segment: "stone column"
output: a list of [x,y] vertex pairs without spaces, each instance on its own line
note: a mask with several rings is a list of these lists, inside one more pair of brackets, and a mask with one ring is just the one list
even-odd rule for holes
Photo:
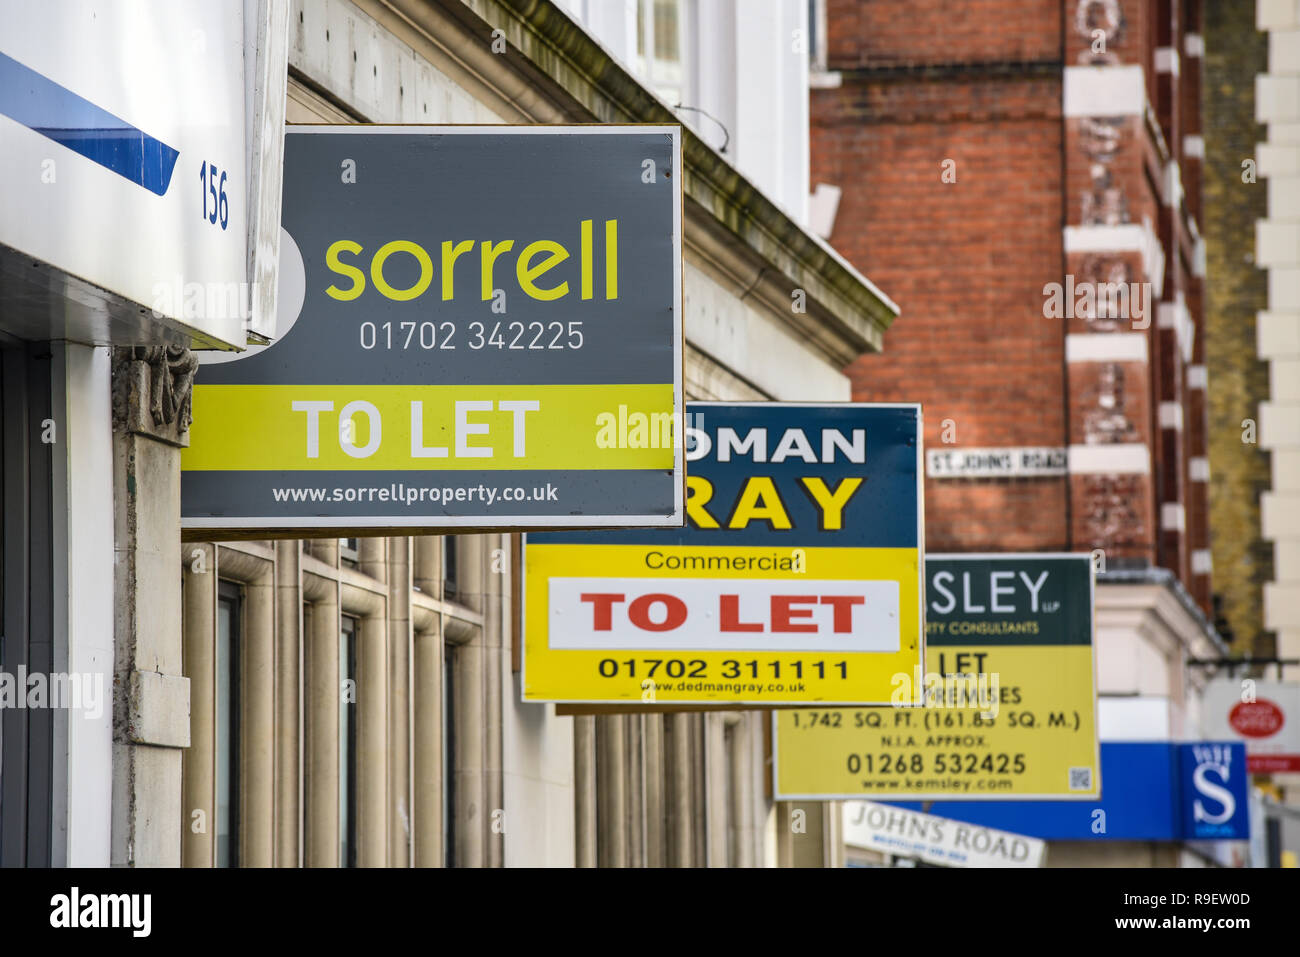
[[595,718],[596,738],[598,864],[602,867],[626,867],[628,850],[627,777],[625,715],[602,715]]
[[626,731],[626,769],[628,786],[626,807],[627,833],[627,863],[629,867],[646,867],[645,852],[646,836],[645,803],[644,742],[643,738],[644,716],[637,714],[622,716]]
[[[486,806],[489,800],[485,776],[487,755],[486,736],[490,734],[488,684],[485,672],[491,665],[484,628],[449,616],[443,622],[445,640],[457,644],[452,655],[453,707],[455,711],[453,757],[455,836],[454,862],[457,867],[481,867],[489,864],[487,843],[493,807]],[[457,550],[458,579],[456,601],[480,613],[484,608],[484,539],[479,536],[457,536],[452,539]],[[494,723],[499,726],[499,715]]]
[[389,587],[388,615],[389,641],[389,865],[395,867],[409,867],[411,839],[410,774],[412,765],[411,746],[411,722],[412,718],[411,685],[412,651],[410,538],[399,537],[387,539],[388,563],[386,580]]
[[576,867],[594,868],[598,865],[597,824],[596,718],[592,716],[577,716],[572,719],[574,723],[574,749],[576,860]]
[[113,782],[112,865],[179,867],[181,859],[182,811],[182,750],[190,745],[189,683],[182,673],[182,626],[180,514],[180,449],[188,444],[191,387],[197,360],[188,349],[154,346],[115,349],[113,364],[114,482],[115,501]]
[[276,616],[275,601],[275,561],[227,548],[218,552],[217,571],[222,577],[241,583],[243,592],[243,621],[239,636],[240,645],[239,710],[239,864],[243,867],[268,867],[274,864],[275,798],[275,732],[276,728],[275,667]]
[[442,685],[443,647],[434,617],[426,612],[430,620],[423,622],[415,637],[414,652],[414,787],[413,826],[414,862],[417,867],[441,867],[444,860],[443,835],[443,783],[442,718],[443,702]]
[[664,737],[663,731],[665,716],[657,713],[642,716],[645,794],[644,814],[646,823],[645,846],[645,867],[664,867],[667,860],[665,819],[667,811],[665,806]]
[[455,847],[453,860],[458,867],[480,867],[484,865],[486,827],[485,822],[483,774],[484,746],[484,658],[483,637],[480,629],[471,642],[458,645],[452,655],[455,718],[453,753],[456,766],[453,770]]
[[302,607],[301,570],[301,543],[297,541],[276,542],[276,642],[275,665],[276,672],[275,759],[275,864],[284,868],[300,864],[300,806],[299,787],[301,732],[300,704]]
[[314,575],[302,574],[303,596],[313,604],[304,629],[304,683],[303,772],[304,815],[303,860],[306,867],[337,867],[339,859],[339,717],[340,695],[339,660],[339,612],[337,583]]
[[712,867],[726,867],[728,855],[728,805],[732,798],[728,790],[729,755],[726,748],[724,719],[729,715],[725,713],[707,713],[702,716],[704,731],[704,758],[700,768],[705,780],[705,860],[699,863]]
[[695,809],[700,806],[695,800],[693,784],[693,738],[695,729],[689,713],[669,713],[667,720],[671,736],[671,745],[665,748],[666,775],[668,782],[665,799],[668,805],[669,830],[667,834],[668,866],[687,867],[697,864],[695,850],[696,837],[694,827]]
[[216,547],[209,544],[197,545],[186,545],[186,554],[192,560],[184,566],[183,575],[186,589],[195,589],[196,599],[185,603],[184,643],[190,681],[192,745],[183,762],[183,867],[212,867],[214,862],[215,808],[214,724],[216,688],[214,643],[216,631],[215,613],[217,605]]
[[481,536],[480,564],[485,567],[482,580],[484,625],[482,632],[484,651],[484,809],[487,840],[484,864],[489,867],[504,866],[504,846],[509,825],[504,803],[503,732],[503,674],[509,650],[503,642],[508,630],[502,607],[509,568],[509,541],[504,535]]
[[382,610],[376,614],[359,619],[357,626],[357,705],[356,774],[357,780],[356,809],[357,864],[364,867],[382,867],[388,864],[389,837],[388,830],[389,807],[388,802],[388,716],[389,676],[388,623]]

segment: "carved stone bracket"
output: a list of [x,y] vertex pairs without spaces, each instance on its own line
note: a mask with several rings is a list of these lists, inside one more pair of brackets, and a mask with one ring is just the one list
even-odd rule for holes
[[1119,547],[1136,545],[1142,542],[1146,534],[1145,524],[1134,506],[1143,493],[1139,477],[1126,475],[1085,475],[1081,507],[1085,539],[1092,547],[1109,550]]
[[199,364],[196,356],[187,348],[175,345],[115,348],[113,360],[113,418],[115,430],[142,434],[179,447],[188,447],[188,431],[192,421],[191,404],[193,379]]
[[1096,382],[1085,388],[1082,397],[1085,406],[1084,417],[1084,441],[1088,445],[1127,443],[1136,441],[1138,437],[1136,426],[1127,414],[1128,403],[1125,386],[1125,375],[1123,367],[1117,363],[1105,363],[1100,365]]
[[1116,308],[1116,302],[1108,295],[1100,295],[1102,289],[1127,288],[1132,280],[1132,270],[1122,256],[1113,254],[1091,254],[1083,258],[1079,267],[1077,284],[1088,283],[1098,294],[1091,305],[1085,303],[1083,308],[1075,313],[1086,321],[1088,331],[1103,332],[1122,331],[1132,322],[1126,310]]
[[1111,48],[1122,43],[1127,25],[1119,0],[1077,0],[1074,22],[1075,31],[1087,42],[1087,48],[1078,54],[1079,63],[1091,65],[1109,65],[1121,63],[1120,56]]
[[1116,185],[1112,173],[1111,164],[1124,145],[1126,117],[1082,117],[1079,122],[1080,148],[1087,158],[1091,186],[1082,192],[1081,219],[1084,225],[1115,225],[1128,223],[1130,219],[1127,197],[1122,186]]

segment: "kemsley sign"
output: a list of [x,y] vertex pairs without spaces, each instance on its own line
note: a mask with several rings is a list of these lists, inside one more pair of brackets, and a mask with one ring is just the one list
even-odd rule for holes
[[[893,676],[892,709],[784,709],[773,712],[775,791],[778,800],[856,798],[985,800],[1049,797],[1091,801],[1101,790],[1095,709],[1093,565],[1089,554],[933,554],[926,558],[926,665]],[[906,708],[920,694],[924,708]]]
[[[692,403],[687,407],[686,454],[689,464],[685,529],[528,534],[525,545],[523,698],[578,703],[716,703],[888,702],[892,676],[921,666],[921,590],[920,408],[914,405],[759,403]],[[603,421],[611,441],[623,424],[616,418]]]
[[183,454],[182,509],[185,528],[273,533],[274,529],[681,525],[684,488],[681,440],[680,165],[677,127],[355,127],[292,128],[286,138],[279,326],[274,344],[230,361],[208,362],[195,378],[190,446]]

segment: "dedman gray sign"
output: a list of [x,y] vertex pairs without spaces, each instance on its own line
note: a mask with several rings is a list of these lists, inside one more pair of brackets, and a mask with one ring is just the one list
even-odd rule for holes
[[286,136],[278,339],[237,357],[207,356],[195,379],[190,447],[182,453],[182,521],[191,537],[213,530],[267,538],[281,531],[549,527],[674,526],[683,522],[680,143],[677,126],[475,127],[291,127]]

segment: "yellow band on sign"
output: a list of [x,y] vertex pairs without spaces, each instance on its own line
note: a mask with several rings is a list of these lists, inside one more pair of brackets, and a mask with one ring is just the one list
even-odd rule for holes
[[194,385],[190,447],[182,451],[183,470],[363,470],[674,469],[673,385],[544,385],[388,386]]
[[525,700],[626,702],[630,703],[866,701],[888,703],[898,674],[908,673],[917,661],[920,630],[916,548],[786,548],[743,546],[530,544],[525,554]]
[[[788,578],[794,581],[812,579],[886,579],[915,569],[918,559],[917,548],[826,548],[731,546],[536,544],[529,542],[526,575],[529,585],[544,586],[547,576],[574,575],[606,576],[612,579],[649,577],[680,578]],[[904,622],[904,632],[915,649],[918,613],[915,588],[911,590],[911,602],[900,602],[911,619]]]

